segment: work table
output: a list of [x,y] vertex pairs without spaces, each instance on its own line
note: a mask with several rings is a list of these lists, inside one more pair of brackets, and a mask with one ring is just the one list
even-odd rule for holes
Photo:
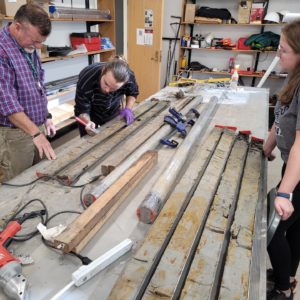
[[[158,152],[158,163],[138,184],[136,188],[131,192],[90,242],[83,250],[81,254],[90,258],[95,259],[125,239],[130,238],[134,243],[133,250],[122,257],[79,288],[72,288],[63,299],[107,299],[111,289],[118,278],[126,262],[137,248],[151,225],[139,222],[136,213],[138,207],[146,196],[168,162],[168,158],[175,149],[161,147]],[[211,97],[216,96],[219,100],[217,109],[211,119],[210,123],[201,140],[203,140],[215,125],[234,126],[239,130],[250,130],[253,136],[262,139],[267,138],[268,114],[268,90],[254,88],[242,87],[235,91],[224,88],[214,88],[206,86],[196,89],[186,88],[186,96],[203,96],[203,103],[207,103]],[[23,267],[23,272],[29,283],[29,299],[49,299],[71,281],[71,274],[81,266],[80,260],[74,256],[66,254],[44,246],[39,235],[28,241],[20,243],[13,242],[11,246],[14,250],[14,254],[30,255],[33,259],[34,263]],[[47,207],[50,215],[62,210],[83,211],[80,201],[80,188],[72,188],[59,185],[56,181],[50,180],[45,181],[41,180],[30,186],[14,188],[6,186],[1,186],[0,193],[0,218],[10,214],[17,204],[23,204],[32,199],[41,199]],[[47,168],[51,168],[51,161],[42,161],[10,181],[17,184],[29,182],[36,178],[36,171],[46,172]],[[55,226],[59,224],[69,223],[79,215],[75,214],[62,214],[49,223],[49,227]],[[161,100],[171,100],[170,94],[174,94],[179,89],[168,87],[149,97]],[[80,138],[77,137],[61,146],[56,151],[57,157],[72,150],[73,146],[81,143]],[[37,224],[37,219],[26,222],[25,228],[31,229],[32,224]],[[265,253],[260,253],[260,263],[265,264]],[[41,205],[30,206],[30,210],[41,209]],[[0,292],[0,299],[7,299],[4,295]],[[90,137],[85,137],[87,145]],[[265,215],[261,221],[265,225]],[[90,178],[85,178],[88,182]],[[259,246],[263,248],[264,244]]]

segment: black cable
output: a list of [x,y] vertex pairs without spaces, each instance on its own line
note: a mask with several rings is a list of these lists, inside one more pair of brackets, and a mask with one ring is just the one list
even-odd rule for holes
[[42,179],[47,179],[45,178],[49,179],[50,176],[46,175],[39,177],[36,179],[28,183],[20,184],[16,185],[18,184],[12,184],[5,182],[0,183],[0,185],[8,186],[17,187],[21,187],[28,186]]
[[86,186],[84,186],[81,191],[80,194],[80,202],[84,210],[87,208],[86,204],[84,202],[83,196],[83,192]]
[[[41,214],[40,216],[42,224],[44,224],[47,222],[48,216],[48,212],[47,208],[42,200],[38,199],[32,199],[24,205],[12,216],[5,222],[5,227],[7,226],[9,222],[17,218],[17,217],[27,206],[33,202],[39,202],[42,206],[45,212],[45,216],[44,218]],[[17,241],[25,241],[30,239],[38,233],[38,230],[35,230],[31,232],[23,235],[15,235],[12,239],[12,240]]]
[[104,175],[98,175],[94,177],[91,181],[81,185],[69,185],[65,183],[62,179],[60,179],[56,176],[43,175],[32,181],[28,183],[18,184],[11,184],[6,182],[0,183],[0,185],[2,185],[14,187],[23,187],[28,186],[42,179],[46,179],[50,180],[51,179],[58,182],[60,185],[73,188],[81,188],[88,184],[90,184],[94,182]]
[[[81,260],[81,261],[83,265],[87,265],[93,261],[89,258],[85,256],[83,256],[79,254],[72,251],[64,254],[66,254],[73,255]],[[58,215],[66,213],[70,213],[81,214],[81,212],[73,211],[62,211],[56,213],[50,217],[48,219],[46,225],[45,223],[45,227],[50,221],[51,220]],[[44,244],[48,247],[49,247],[58,251],[62,251],[54,247],[52,243],[44,239],[43,235],[42,237],[42,240]]]

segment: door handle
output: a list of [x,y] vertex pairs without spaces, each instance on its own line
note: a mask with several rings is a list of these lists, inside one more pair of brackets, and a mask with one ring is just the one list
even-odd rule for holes
[[161,60],[161,56],[160,51],[155,51],[155,56],[150,58],[152,59],[150,60],[153,60],[157,62],[160,62]]

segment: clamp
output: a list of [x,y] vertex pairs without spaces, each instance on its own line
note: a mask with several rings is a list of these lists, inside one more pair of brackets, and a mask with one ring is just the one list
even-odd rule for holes
[[184,137],[188,134],[187,133],[184,122],[180,121],[176,121],[172,116],[165,116],[164,118],[164,122],[168,123],[170,125],[183,135]]
[[186,120],[186,118],[179,112],[174,108],[169,108],[169,112],[179,121],[184,123]]
[[178,146],[178,142],[174,140],[168,140],[168,138],[164,137],[166,138],[162,138],[160,139],[160,143],[161,143],[168,146],[172,148],[176,148]]

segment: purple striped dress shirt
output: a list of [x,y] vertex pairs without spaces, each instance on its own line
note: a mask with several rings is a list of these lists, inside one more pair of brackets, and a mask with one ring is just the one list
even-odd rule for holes
[[[47,99],[45,95],[45,90],[43,85],[43,92],[39,89],[31,67],[28,62],[21,48],[10,34],[7,26],[0,31],[0,126],[15,127],[9,120],[7,116],[19,112],[23,112],[37,125],[43,124],[46,119],[47,113]],[[41,83],[44,83],[44,71],[42,68],[40,59],[35,51],[33,54],[35,65]]]

